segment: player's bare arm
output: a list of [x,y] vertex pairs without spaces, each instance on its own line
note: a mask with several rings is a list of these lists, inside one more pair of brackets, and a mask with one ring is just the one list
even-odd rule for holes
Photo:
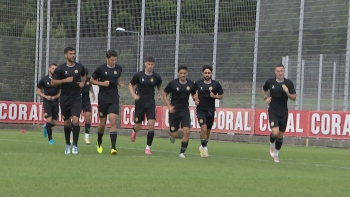
[[49,98],[50,96],[45,95],[40,88],[37,88],[37,91],[36,91],[39,96],[41,97],[49,100]]
[[162,99],[161,92],[161,86],[157,86],[158,98],[160,101]]
[[272,97],[268,96],[267,91],[265,91],[262,87],[261,92],[261,93],[263,97],[265,102],[268,104],[271,102],[271,98]]
[[[92,100],[95,101],[95,97],[96,98],[94,93],[93,88],[94,87],[90,86],[89,91],[90,91]],[[91,84],[91,81],[90,82]]]
[[128,86],[130,94],[131,94],[134,99],[135,100],[139,100],[140,96],[139,98],[139,95],[135,94],[134,88],[134,84],[133,86],[130,82],[129,85],[130,86]]
[[82,76],[81,79],[83,81],[79,82],[78,83],[80,88],[83,88],[87,78],[86,74],[85,76]]
[[288,98],[294,101],[296,100],[296,94],[290,94],[289,91],[288,87],[284,84],[283,83],[282,87],[285,93],[287,94]]
[[217,99],[221,100],[222,98],[223,100],[223,94],[220,95],[216,94],[214,94],[211,90],[210,95],[211,97]]
[[91,77],[90,82],[91,84],[101,86],[108,87],[110,82],[107,80],[102,82],[97,80],[98,79],[93,79],[95,78]]
[[172,106],[168,97],[169,94],[165,92],[163,92],[163,99],[166,104],[168,108],[170,113],[174,113],[175,112],[174,107],[175,106]]
[[73,81],[73,77],[66,77],[68,78],[58,80],[56,79],[51,79],[51,85],[54,86],[58,86],[64,83],[69,83]]
[[122,81],[120,76],[118,79],[118,85],[120,88],[124,88],[124,83]]

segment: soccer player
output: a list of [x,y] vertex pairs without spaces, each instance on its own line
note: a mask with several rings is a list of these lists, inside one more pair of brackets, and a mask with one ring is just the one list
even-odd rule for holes
[[58,66],[52,76],[52,85],[57,86],[61,86],[60,104],[62,117],[64,121],[64,131],[66,142],[65,154],[71,154],[70,146],[71,147],[70,139],[71,125],[71,117],[72,119],[73,141],[72,154],[78,154],[78,142],[80,130],[79,122],[79,118],[81,113],[82,100],[81,95],[81,89],[85,85],[86,77],[83,65],[79,63],[75,62],[75,49],[71,47],[65,47],[64,51],[66,62]]
[[54,63],[53,63],[49,65],[48,70],[48,75],[47,75],[40,79],[39,83],[37,85],[37,94],[41,97],[43,98],[44,115],[46,119],[46,124],[43,125],[43,133],[44,137],[48,137],[49,143],[50,144],[54,144],[54,141],[52,137],[52,129],[56,124],[58,116],[59,110],[59,103],[58,99],[60,96],[60,87],[51,85],[51,79],[52,75],[57,67],[58,66]]
[[[131,141],[134,142],[137,136],[136,132],[141,131],[141,124],[146,114],[148,122],[147,145],[146,144],[145,154],[150,155],[151,153],[151,146],[153,141],[154,135],[154,127],[156,118],[155,103],[155,98],[154,100],[155,92],[155,87],[157,87],[159,100],[162,98],[160,93],[162,81],[161,77],[157,73],[153,71],[154,69],[155,61],[154,57],[150,56],[145,58],[144,65],[145,65],[145,69],[139,72],[135,73],[128,86],[130,92],[132,96],[135,101],[135,113],[134,120],[135,124],[131,136]],[[133,87],[137,85],[136,89],[135,91]]]
[[90,91],[92,100],[95,100],[95,97],[94,92],[92,86],[90,82],[90,77],[88,77],[88,74],[89,72],[87,68],[85,68],[86,81],[83,88],[82,89],[82,110],[84,114],[85,126],[85,134],[84,139],[86,143],[86,144],[90,144],[90,140],[89,136],[91,124],[91,110]]
[[[268,79],[265,83],[262,89],[262,95],[265,101],[268,105],[268,111],[270,127],[272,131],[270,135],[270,154],[274,161],[275,162],[279,162],[279,152],[283,143],[283,135],[285,131],[288,117],[288,109],[287,105],[288,99],[295,101],[296,99],[296,94],[293,82],[291,80],[284,78],[284,67],[281,63],[275,66],[275,78]],[[267,91],[269,91],[269,96],[267,95]]]
[[[173,80],[169,82],[164,90],[163,97],[164,101],[168,107],[169,113],[170,137],[171,144],[175,142],[175,137],[177,136],[180,123],[183,130],[183,135],[179,157],[182,158],[186,158],[184,154],[187,148],[189,139],[191,119],[190,116],[188,98],[191,93],[193,99],[196,92],[194,88],[194,82],[188,79],[187,78],[188,72],[186,66],[180,66],[178,69],[178,78]],[[168,95],[170,95],[171,102],[169,99]]]
[[115,156],[118,152],[116,147],[117,135],[117,120],[119,112],[119,99],[118,86],[123,89],[124,85],[121,80],[122,67],[120,65],[116,64],[117,60],[117,52],[114,50],[108,50],[106,54],[106,63],[96,68],[91,77],[90,82],[95,85],[99,85],[98,104],[98,108],[99,112],[100,122],[98,129],[97,152],[102,154],[103,150],[102,143],[102,139],[106,125],[107,117],[108,114],[110,125],[111,154]]
[[208,151],[207,144],[210,137],[212,126],[214,121],[215,111],[216,110],[215,105],[215,99],[223,99],[223,95],[224,93],[222,87],[220,83],[212,79],[212,72],[213,68],[209,65],[205,65],[202,69],[202,74],[204,79],[199,80],[195,82],[195,89],[197,92],[198,97],[195,97],[196,111],[198,121],[201,127],[201,135],[200,133],[201,141],[201,145],[199,148],[201,158],[202,157],[208,157]]

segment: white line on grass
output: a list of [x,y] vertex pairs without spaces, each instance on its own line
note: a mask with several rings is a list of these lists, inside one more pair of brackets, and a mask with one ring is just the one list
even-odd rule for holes
[[[313,166],[317,167],[334,168],[349,170],[350,170],[350,167],[342,166],[337,166],[327,165],[315,163],[311,163],[297,162],[297,160],[292,160],[286,161],[288,160],[284,160],[280,163],[292,164],[297,165]],[[219,155],[210,155],[210,157],[218,158],[223,159],[247,160],[250,161],[269,162],[273,162],[272,159],[267,160],[265,159],[244,158],[242,157],[222,156]],[[47,144],[46,142],[36,141],[21,140],[5,139],[0,139],[0,141],[20,142],[23,143],[23,142],[32,143]],[[156,150],[152,149],[152,152],[168,153],[175,154],[179,154],[176,152],[160,150]],[[137,148],[123,147],[118,147],[118,149],[134,150],[138,150],[143,151],[144,149]],[[165,157],[163,156],[156,156],[152,155],[146,156],[124,156],[123,154],[123,157]],[[98,155],[80,154],[79,152],[79,155],[90,156],[101,156],[103,155]],[[188,155],[198,156],[198,154],[188,153],[185,154]],[[18,153],[18,156],[19,155],[23,155],[25,154],[32,155],[32,152],[31,154],[27,153]],[[0,153],[1,154],[9,154],[16,155],[17,153]],[[37,154],[41,155],[43,154],[39,153]],[[195,159],[199,158],[201,157],[197,157]]]

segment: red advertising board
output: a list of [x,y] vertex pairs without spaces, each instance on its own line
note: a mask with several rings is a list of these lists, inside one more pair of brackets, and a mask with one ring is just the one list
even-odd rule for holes
[[[0,101],[0,122],[7,123],[21,123],[37,124],[41,124],[45,123],[46,119],[44,117],[44,112],[43,108],[42,103],[27,102],[16,102]],[[98,109],[97,104],[92,104],[91,121],[91,126],[98,126],[100,119],[99,120]],[[60,112],[57,123],[58,125],[63,124],[63,122]],[[84,117],[83,112],[80,117],[80,124],[84,126]],[[109,125],[108,120],[106,125]]]
[[309,126],[310,124],[309,133],[309,137],[315,138],[319,138],[342,139],[350,139],[350,113],[348,112],[323,111],[310,111],[309,114]]
[[[318,138],[337,139],[341,139],[350,140],[350,113],[346,112],[330,111],[318,111],[296,110],[290,110],[288,118],[285,136]],[[271,130],[269,125],[267,109],[259,109],[255,110],[249,109],[221,108],[217,108],[215,115],[214,123],[212,128],[212,132],[223,133],[231,133],[255,135],[269,135]],[[16,102],[0,101],[0,122],[5,123],[38,124],[45,123],[44,113],[43,108],[41,103],[25,102]],[[169,130],[169,124],[168,120],[169,116],[167,107],[163,106],[156,106],[156,119],[155,130]],[[132,128],[134,124],[134,105],[122,105],[121,109],[120,118],[122,128]],[[97,104],[92,104],[91,121],[91,126],[98,126],[100,121]],[[191,127],[191,131],[200,131],[200,126],[196,116],[195,107],[190,107],[190,113],[192,122]],[[80,124],[84,126],[84,117],[82,112],[80,119]],[[147,129],[147,120],[145,119],[142,123],[143,128]],[[59,114],[58,124],[63,124],[61,115]],[[108,120],[106,125],[109,126]]]
[[[248,109],[221,108],[217,108],[216,110],[213,127],[212,128],[212,132],[225,133],[253,134],[254,134],[254,110]],[[191,131],[200,131],[200,125],[199,125],[195,110],[195,107],[190,107],[191,125]],[[168,108],[164,106],[163,109],[163,130],[169,130],[169,117]]]

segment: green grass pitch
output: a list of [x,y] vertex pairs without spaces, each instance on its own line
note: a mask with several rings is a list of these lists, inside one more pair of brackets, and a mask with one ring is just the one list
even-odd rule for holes
[[[199,141],[191,139],[186,153],[187,159],[179,159],[180,139],[176,139],[175,143],[171,144],[168,139],[155,138],[152,147],[152,155],[148,156],[144,155],[146,137],[139,137],[133,144],[127,136],[119,136],[117,142],[118,152],[117,156],[110,155],[110,142],[109,135],[105,135],[103,139],[104,150],[103,154],[97,154],[95,144],[85,145],[81,133],[78,155],[64,155],[64,138],[63,133],[54,132],[55,145],[49,145],[41,132],[28,131],[24,135],[16,130],[0,130],[0,196],[33,196],[37,197],[46,196],[67,196],[77,197],[84,196],[166,197],[202,197],[206,196],[225,197],[240,196],[244,197],[255,196],[264,197],[299,196],[349,196],[350,158],[349,150],[323,148],[283,146],[280,155],[281,163],[274,163],[269,155],[268,145],[210,141],[208,145],[210,158],[200,158],[198,151]],[[97,135],[91,135],[92,142],[96,141]]]

